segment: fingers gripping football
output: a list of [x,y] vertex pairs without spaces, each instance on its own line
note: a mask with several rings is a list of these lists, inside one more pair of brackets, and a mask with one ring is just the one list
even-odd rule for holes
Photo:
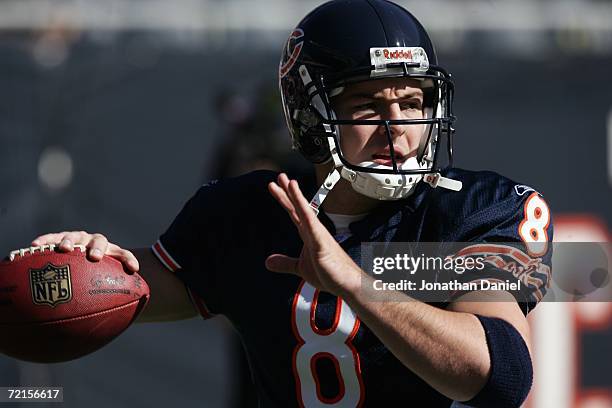
[[120,261],[130,273],[139,271],[139,264],[137,258],[129,251],[122,248],[115,244],[109,242],[107,238],[103,235],[98,233],[91,234],[84,231],[72,231],[68,232],[64,232],[44,234],[36,238],[32,241],[31,245],[35,247],[54,244],[58,247],[60,251],[66,252],[73,251],[76,245],[81,245],[87,248],[87,254],[90,260],[95,261],[99,261],[106,255],[114,258]]

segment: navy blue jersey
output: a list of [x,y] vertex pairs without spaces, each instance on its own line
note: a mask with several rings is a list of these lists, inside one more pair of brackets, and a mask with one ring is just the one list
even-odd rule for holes
[[[239,332],[246,349],[261,407],[283,406],[388,406],[403,405],[437,407],[449,406],[452,402],[432,388],[402,364],[354,314],[346,304],[332,295],[322,293],[293,275],[276,274],[267,270],[264,263],[269,254],[278,253],[296,257],[301,253],[302,243],[290,217],[268,192],[267,184],[278,176],[275,172],[257,171],[237,178],[206,184],[192,197],[153,248],[160,260],[186,284],[194,302],[205,317],[221,314],[227,316]],[[444,175],[462,181],[463,189],[459,192],[433,188],[421,182],[413,195],[403,200],[382,203],[365,218],[350,225],[352,235],[340,244],[355,260],[362,242],[473,242],[473,253],[490,249],[482,245],[491,245],[499,250],[488,266],[502,278],[520,270],[523,278],[531,287],[530,298],[520,300],[525,315],[543,295],[548,284],[551,252],[550,245],[534,247],[535,255],[517,249],[512,254],[512,247],[494,243],[552,241],[552,226],[549,209],[536,191],[491,172],[472,172],[449,168]],[[300,179],[300,185],[306,197],[312,196],[318,187],[312,175]],[[321,221],[334,234],[333,223],[321,212]],[[535,268],[528,265],[536,256],[540,263]]]

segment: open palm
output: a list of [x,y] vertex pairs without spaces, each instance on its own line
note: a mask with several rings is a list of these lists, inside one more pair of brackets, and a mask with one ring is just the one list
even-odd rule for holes
[[304,244],[299,258],[294,258],[281,254],[274,254],[268,257],[266,261],[267,268],[272,271],[297,275],[315,287],[333,294],[338,295],[347,290],[355,289],[360,284],[361,270],[339,245],[319,220],[303,195],[297,181],[290,179],[282,172],[277,181],[269,183],[269,191],[288,213],[297,229]]

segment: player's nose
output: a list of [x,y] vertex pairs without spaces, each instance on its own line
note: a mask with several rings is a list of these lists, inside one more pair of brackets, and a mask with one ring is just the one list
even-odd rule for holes
[[401,109],[398,103],[392,103],[387,106],[387,108],[382,118],[384,120],[388,120],[387,124],[382,124],[378,129],[382,136],[386,136],[386,132],[388,127],[392,139],[394,139],[407,133],[407,124],[395,123],[391,122],[393,121],[406,119],[403,114]]

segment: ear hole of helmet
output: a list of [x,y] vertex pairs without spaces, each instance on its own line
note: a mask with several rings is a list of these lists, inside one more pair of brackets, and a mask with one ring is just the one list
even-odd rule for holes
[[309,128],[305,131],[300,133],[298,144],[298,148],[300,152],[306,159],[315,164],[321,164],[329,160],[331,157],[327,140],[328,135],[325,131],[322,125],[317,125],[319,126]]
[[330,157],[329,146],[327,140],[328,135],[321,121],[321,115],[314,109],[310,105],[303,110],[296,110],[294,114],[294,119],[299,130],[295,132],[297,136],[297,147],[300,152],[306,159],[315,164],[325,163]]

